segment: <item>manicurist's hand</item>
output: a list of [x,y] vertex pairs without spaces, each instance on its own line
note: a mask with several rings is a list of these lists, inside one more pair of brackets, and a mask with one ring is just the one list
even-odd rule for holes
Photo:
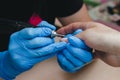
[[40,62],[50,58],[54,56],[56,53],[57,52],[65,48],[66,44],[66,42],[62,42],[54,43],[54,39],[47,37],[51,35],[53,29],[56,29],[53,26],[48,24],[49,23],[43,22],[44,23],[38,25],[40,26],[36,28],[27,28],[23,29],[20,31],[16,32],[11,35],[10,40],[8,51],[3,52],[0,54],[1,56],[1,60],[0,71],[1,71],[0,75],[6,80],[11,80],[15,78],[15,77],[21,73],[30,69],[36,64]]
[[93,57],[91,50],[92,52],[92,49],[91,49],[87,46],[86,45],[82,40],[72,35],[78,34],[76,33],[81,32],[81,30],[78,30],[76,31],[72,34],[68,34],[65,39],[65,40],[63,39],[65,42],[67,38],[67,45],[65,49],[57,54],[58,64],[59,62],[60,67],[64,70],[68,72],[75,72],[79,70],[84,67],[84,66],[92,61]]

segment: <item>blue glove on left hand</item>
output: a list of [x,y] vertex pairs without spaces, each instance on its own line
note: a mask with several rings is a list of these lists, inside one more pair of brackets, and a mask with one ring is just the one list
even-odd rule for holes
[[[56,29],[54,27],[45,22],[44,21],[44,26],[46,27],[40,27],[40,26],[37,28],[26,28],[20,31],[13,34],[12,35],[10,39],[10,42],[8,51],[1,53],[1,58],[0,62],[1,60],[0,67],[0,76],[4,78],[6,80],[11,80],[15,78],[15,77],[21,73],[30,69],[36,64],[49,58],[53,57],[56,53],[56,52],[61,50],[65,48],[66,44],[65,42],[54,43],[54,39],[52,39],[46,36],[50,36],[52,32],[52,29]],[[43,26],[43,23],[42,24]]]
[[[91,49],[87,46],[86,46],[84,42],[76,37],[72,36],[73,34],[69,34],[68,36],[67,34],[68,39],[68,43],[66,47],[67,48],[62,51],[61,50],[61,54],[60,51],[57,56],[58,62],[61,68],[66,71],[69,72],[75,72],[82,68],[83,67],[88,63],[92,61],[93,57],[91,51]],[[80,31],[76,31],[74,34],[76,34]]]

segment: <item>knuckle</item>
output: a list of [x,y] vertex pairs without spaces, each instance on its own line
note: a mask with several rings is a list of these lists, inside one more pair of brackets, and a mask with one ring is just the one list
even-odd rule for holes
[[28,35],[32,35],[32,30],[34,29],[31,28],[27,29],[26,27],[25,31]]

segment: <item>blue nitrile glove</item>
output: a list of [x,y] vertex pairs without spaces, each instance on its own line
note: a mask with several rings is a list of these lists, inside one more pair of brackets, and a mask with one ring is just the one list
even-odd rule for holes
[[46,21],[44,21],[40,22],[37,26],[39,27],[43,27],[50,28],[52,30],[56,30],[56,27],[54,25],[50,24]]
[[66,44],[66,42],[64,42],[54,43],[54,39],[52,39],[48,37],[45,37],[50,35],[52,31],[50,28],[46,28],[42,27],[43,28],[27,28],[13,34],[12,35],[10,39],[10,42],[8,51],[4,53],[4,55],[2,59],[1,58],[2,63],[0,63],[1,64],[0,66],[1,70],[0,73],[2,73],[1,76],[6,80],[11,80],[13,79],[19,74],[30,69],[37,63],[52,57],[54,56],[56,52],[61,50],[65,48]]
[[86,46],[84,42],[76,37],[72,36],[73,35],[77,33],[80,31],[77,32],[77,31],[73,34],[71,34],[67,35],[68,39],[68,43],[66,47],[67,48],[57,54],[58,64],[59,62],[60,67],[64,70],[68,72],[75,72],[79,70],[83,67],[88,63],[92,61],[93,57],[91,51],[91,49],[87,46]]

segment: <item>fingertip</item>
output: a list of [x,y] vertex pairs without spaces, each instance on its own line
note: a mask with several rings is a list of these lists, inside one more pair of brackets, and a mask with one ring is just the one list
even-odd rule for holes
[[74,36],[72,36],[68,37],[68,39],[69,43],[73,44],[78,42],[80,40],[78,38]]

